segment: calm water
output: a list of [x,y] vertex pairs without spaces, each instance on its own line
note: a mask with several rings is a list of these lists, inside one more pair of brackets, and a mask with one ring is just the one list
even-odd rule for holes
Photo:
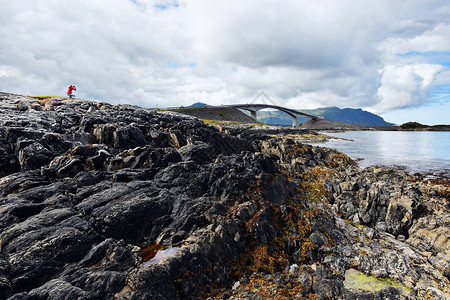
[[358,163],[361,167],[365,167],[375,165],[381,165],[405,168],[409,172],[432,173],[436,175],[450,176],[450,132],[409,132],[387,131],[349,131],[337,133],[325,133],[329,135],[347,140],[331,140],[322,145],[326,147],[333,148],[345,153],[354,159],[361,159]]

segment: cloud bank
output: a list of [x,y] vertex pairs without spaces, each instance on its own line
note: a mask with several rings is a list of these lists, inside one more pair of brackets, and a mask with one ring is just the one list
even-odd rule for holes
[[325,1],[290,0],[281,2],[272,0],[250,1],[169,0],[157,1],[144,0],[72,1],[42,0],[38,1],[18,0],[12,1],[0,0],[0,90],[35,95],[65,95],[65,88],[70,84],[77,84],[79,97],[118,103],[129,103],[151,107],[183,106],[199,101],[214,105],[251,102],[260,91],[265,91],[277,104],[297,108],[314,108],[322,106],[361,107],[380,113],[402,108],[448,102],[448,94],[440,87],[450,84],[450,6],[446,0],[377,1],[357,0]]
[[378,90],[378,94],[380,101],[371,109],[383,112],[398,108],[407,108],[413,106],[420,106],[426,103],[429,97],[432,84],[436,75],[443,67],[439,65],[421,64],[417,64],[413,65],[387,65],[382,71],[381,86]]

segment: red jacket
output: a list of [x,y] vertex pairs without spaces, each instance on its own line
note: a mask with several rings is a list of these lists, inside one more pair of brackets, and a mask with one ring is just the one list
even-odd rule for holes
[[76,90],[76,87],[71,85],[68,87],[68,89],[67,93],[70,94],[71,94],[73,90]]

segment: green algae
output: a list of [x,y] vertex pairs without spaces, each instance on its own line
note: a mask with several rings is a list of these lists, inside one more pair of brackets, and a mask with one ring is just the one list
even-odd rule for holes
[[348,289],[359,289],[372,292],[376,292],[381,290],[385,288],[391,287],[402,290],[404,295],[408,295],[414,292],[398,282],[393,281],[387,278],[379,278],[371,276],[366,275],[363,273],[354,269],[350,269],[346,271],[345,276],[344,286]]

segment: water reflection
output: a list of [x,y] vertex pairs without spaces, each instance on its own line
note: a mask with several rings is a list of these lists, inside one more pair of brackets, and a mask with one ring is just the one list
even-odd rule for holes
[[145,264],[143,265],[153,264],[157,264],[159,263],[165,258],[175,255],[180,248],[181,247],[175,247],[169,246],[167,249],[158,251],[154,257],[148,261],[143,263]]
[[363,158],[359,163],[362,167],[374,165],[401,166],[412,172],[420,172],[425,173],[429,172],[450,174],[450,132],[408,132],[386,131],[350,131],[338,133],[326,133],[329,135],[351,140],[353,141],[334,140],[328,141],[324,146],[336,149],[345,153],[354,159]]
[[387,163],[392,158],[399,162],[403,162],[403,158],[426,157],[430,157],[430,135],[423,134],[422,132],[418,132],[414,135],[411,133],[404,134],[403,132],[375,132],[376,137],[375,140],[377,144],[379,153]]

